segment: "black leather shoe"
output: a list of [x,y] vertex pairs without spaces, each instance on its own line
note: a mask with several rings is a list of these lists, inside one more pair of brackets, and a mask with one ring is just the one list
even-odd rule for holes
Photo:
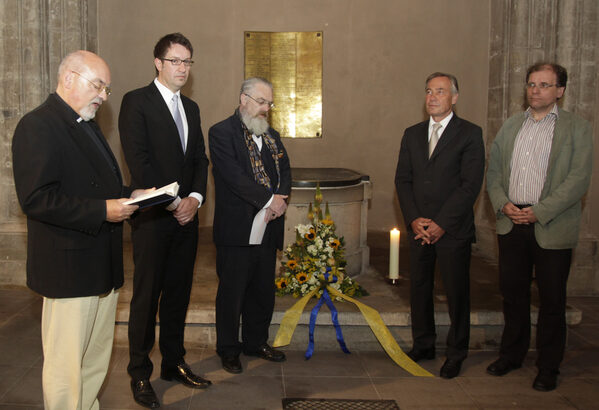
[[148,379],[144,379],[142,380],[131,380],[131,387],[133,395],[135,402],[144,407],[149,408],[160,408],[160,403]]
[[532,386],[535,390],[544,392],[551,391],[555,389],[557,384],[557,376],[559,373],[559,371],[553,370],[540,369],[534,381]]
[[256,356],[261,358],[265,360],[276,362],[283,362],[287,359],[283,352],[273,349],[272,347],[265,343],[256,351],[250,352],[244,352],[245,355],[250,356]]
[[505,359],[501,357],[495,361],[488,366],[486,370],[488,374],[496,376],[502,376],[508,373],[513,370],[521,368],[521,364],[515,365]]
[[242,373],[242,366],[238,355],[221,355],[221,361],[223,369],[228,372],[233,374],[237,374]]
[[169,381],[174,380],[186,386],[193,388],[202,389],[206,388],[212,384],[209,380],[203,378],[193,373],[192,371],[186,363],[183,363],[171,369],[162,369],[161,374],[161,379]]
[[435,349],[424,350],[420,350],[412,349],[411,351],[407,353],[407,355],[412,361],[417,362],[421,360],[431,360],[435,358]]
[[452,359],[448,358],[443,365],[440,370],[440,375],[442,378],[449,379],[453,378],[459,375],[460,369],[461,371],[462,360]]

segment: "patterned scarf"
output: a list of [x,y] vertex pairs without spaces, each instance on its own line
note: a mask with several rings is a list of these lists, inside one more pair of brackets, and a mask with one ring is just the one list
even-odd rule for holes
[[269,135],[268,131],[257,137],[261,137],[264,144],[268,149],[274,161],[278,178],[277,179],[277,185],[274,191],[270,179],[266,171],[261,157],[261,153],[252,137],[252,133],[247,128],[241,118],[239,111],[237,110],[236,112],[243,128],[245,142],[247,147],[255,181],[260,184],[268,188],[272,192],[277,192],[279,188],[280,184],[279,151],[275,140]]

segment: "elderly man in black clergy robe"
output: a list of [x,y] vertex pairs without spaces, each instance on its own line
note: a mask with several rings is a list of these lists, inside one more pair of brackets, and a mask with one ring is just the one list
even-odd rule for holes
[[[269,110],[273,105],[272,85],[266,79],[250,78],[242,83],[239,108],[233,115],[209,129],[209,142],[215,185],[215,211],[213,229],[214,242],[217,248],[217,271],[219,282],[216,303],[217,352],[221,358],[223,369],[232,373],[243,372],[239,356],[241,352],[275,362],[285,361],[285,355],[267,344],[269,327],[273,312],[275,292],[274,277],[277,248],[282,250],[284,229],[284,213],[287,207],[286,199],[291,190],[291,176],[289,160],[278,132],[269,127],[267,120]],[[255,218],[267,223],[263,238],[249,240]],[[238,338],[240,318],[242,316],[242,343]]]
[[458,98],[458,81],[452,74],[434,73],[426,79],[426,109],[431,118],[406,129],[402,140],[395,181],[403,216],[410,233],[410,288],[413,348],[408,354],[414,361],[435,358],[435,329],[433,296],[435,264],[438,260],[446,294],[451,325],[447,337],[446,360],[439,374],[444,378],[452,378],[457,376],[468,353],[470,321],[469,275],[471,247],[475,235],[473,206],[482,185],[485,157],[481,128],[457,116],[452,109]]
[[118,164],[98,126],[92,119],[110,93],[111,76],[107,64],[98,55],[80,50],[67,55],[59,66],[56,93],[51,94],[44,103],[24,116],[17,126],[12,143],[14,178],[18,200],[27,218],[27,286],[43,296],[41,333],[44,358],[42,376],[44,407],[49,410],[82,409],[99,409],[97,396],[107,372],[112,349],[118,292],[123,283],[122,224],[138,207],[124,204],[130,194],[136,196],[146,191],[133,191],[123,186]]

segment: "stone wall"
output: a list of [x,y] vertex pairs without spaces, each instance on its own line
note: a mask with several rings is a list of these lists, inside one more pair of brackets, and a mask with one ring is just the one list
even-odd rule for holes
[[26,222],[18,204],[15,193],[12,170],[11,140],[15,127],[22,116],[45,100],[48,94],[56,88],[56,73],[61,59],[70,52],[79,49],[86,49],[94,52],[97,48],[97,0],[1,0],[0,5],[0,19],[2,26],[0,33],[0,71],[4,74],[0,78],[0,102],[2,109],[0,117],[0,214],[0,284],[12,284],[21,285],[25,283],[26,229]]
[[[488,104],[487,136],[487,154],[499,128],[507,118],[523,109],[526,67],[538,61],[554,61],[564,66],[568,71],[569,78],[564,98],[560,103],[564,109],[573,112],[590,121],[594,128],[595,153],[594,158],[597,164],[597,142],[599,138],[598,122],[599,114],[599,86],[597,81],[599,62],[599,31],[597,27],[599,15],[599,2],[591,0],[491,0],[491,7]],[[597,212],[592,213],[593,206],[597,206],[599,199],[599,180],[594,178],[584,201],[580,242],[575,252],[569,283],[569,294],[578,295],[599,294],[599,259],[597,249],[599,238],[599,220]],[[485,192],[477,203],[477,252],[492,259],[496,258],[495,219],[488,197]],[[599,174],[595,165],[594,176]]]

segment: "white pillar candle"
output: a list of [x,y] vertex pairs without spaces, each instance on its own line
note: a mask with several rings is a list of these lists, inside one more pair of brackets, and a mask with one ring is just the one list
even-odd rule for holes
[[399,260],[400,238],[400,232],[396,227],[390,231],[390,246],[389,269],[389,279],[399,279]]

